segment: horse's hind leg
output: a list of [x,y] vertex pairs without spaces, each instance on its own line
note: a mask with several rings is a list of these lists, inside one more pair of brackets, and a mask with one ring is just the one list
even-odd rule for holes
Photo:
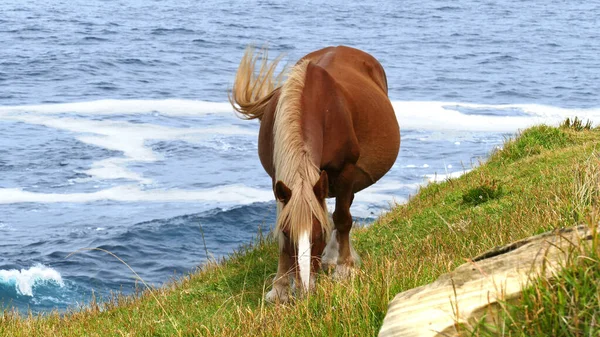
[[279,232],[279,248],[280,250],[278,266],[278,270],[274,280],[272,289],[265,295],[265,299],[270,302],[286,302],[289,300],[290,284],[290,270],[292,266],[290,256],[284,248],[284,240],[283,235]]
[[[337,262],[334,277],[339,278],[346,278],[350,275],[351,271],[355,264],[359,262],[358,256],[351,247],[350,234],[352,226],[352,217],[350,211],[350,207],[354,199],[353,186],[353,180],[355,165],[346,165],[334,183],[336,194],[336,203],[335,210],[333,214],[333,218],[336,229],[330,240],[338,241],[328,244],[329,249],[334,249],[337,242]],[[331,254],[331,252],[326,252],[326,254]]]

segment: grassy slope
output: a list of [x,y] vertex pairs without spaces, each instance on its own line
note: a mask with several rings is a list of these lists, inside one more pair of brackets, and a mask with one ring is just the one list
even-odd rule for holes
[[[577,131],[572,128],[553,128],[542,126],[527,130],[515,141],[508,142],[502,151],[492,154],[487,163],[459,178],[425,187],[405,205],[398,206],[367,229],[354,230],[354,244],[364,262],[353,279],[342,283],[333,282],[326,273],[320,273],[316,293],[288,305],[274,305],[263,303],[262,299],[276,270],[277,248],[271,240],[258,239],[254,247],[243,249],[224,262],[212,265],[177,283],[134,298],[126,297],[116,299],[102,308],[97,306],[60,317],[56,314],[39,317],[21,317],[9,312],[0,317],[0,335],[21,336],[116,336],[192,335],[259,336],[287,335],[292,336],[325,335],[371,336],[377,334],[390,301],[396,293],[430,282],[473,256],[493,247],[558,227],[570,226],[582,221],[596,203],[597,191],[585,184],[586,173],[598,165],[597,151],[600,144],[600,129]],[[518,327],[533,320],[533,314],[517,307],[507,316],[515,322],[508,331],[513,335],[528,334]],[[599,276],[597,260],[590,263],[592,281]],[[588,297],[596,295],[596,307],[600,296],[595,288]],[[550,322],[558,319],[550,315]]]

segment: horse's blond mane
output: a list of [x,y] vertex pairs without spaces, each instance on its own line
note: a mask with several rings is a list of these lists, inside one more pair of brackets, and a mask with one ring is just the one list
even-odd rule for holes
[[306,232],[310,233],[312,229],[312,216],[314,215],[321,224],[326,236],[331,232],[326,205],[323,200],[323,204],[316,198],[313,187],[320,178],[320,168],[311,159],[309,150],[303,138],[301,118],[301,99],[305,82],[307,68],[309,61],[305,60],[294,66],[289,73],[286,81],[281,88],[280,94],[275,114],[274,127],[274,152],[273,156],[276,181],[282,181],[292,192],[291,198],[285,208],[278,201],[278,215],[276,227],[277,232],[288,227],[292,242],[297,243],[301,233]]

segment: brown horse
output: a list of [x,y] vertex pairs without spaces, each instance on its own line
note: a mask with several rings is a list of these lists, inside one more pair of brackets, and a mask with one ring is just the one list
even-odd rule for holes
[[[383,68],[375,58],[360,50],[342,46],[325,48],[308,54],[291,68],[284,83],[280,85],[281,74],[275,79],[274,74],[279,58],[269,64],[266,53],[255,55],[253,48],[247,49],[240,63],[230,97],[233,106],[245,119],[260,119],[258,152],[262,165],[271,178],[278,211],[275,233],[279,240],[280,254],[277,274],[273,283],[273,288],[266,296],[268,301],[288,300],[291,276],[307,292],[314,284],[315,274],[323,263],[336,264],[334,276],[347,277],[358,258],[351,247],[349,234],[352,227],[350,208],[355,193],[373,184],[389,170],[396,160],[400,144],[400,132],[393,108],[387,94],[387,80]],[[325,197],[336,197],[333,215],[335,230],[329,220]],[[261,69],[255,75],[255,66],[258,62]]]

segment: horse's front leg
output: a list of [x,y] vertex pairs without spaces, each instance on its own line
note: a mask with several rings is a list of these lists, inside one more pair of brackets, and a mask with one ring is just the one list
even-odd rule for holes
[[350,233],[352,226],[352,217],[350,211],[350,207],[354,199],[353,186],[353,179],[355,166],[348,163],[334,182],[336,194],[336,204],[333,219],[335,226],[335,230],[332,234],[323,259],[325,264],[331,264],[333,259],[337,256],[334,277],[340,279],[347,278],[351,273],[352,269],[359,261],[359,257],[351,246]]
[[280,255],[279,255],[278,270],[274,280],[272,289],[265,295],[265,299],[270,302],[288,302],[290,295],[290,277],[292,273],[291,269],[292,265],[291,258],[285,246],[285,239],[282,233],[278,233]]

